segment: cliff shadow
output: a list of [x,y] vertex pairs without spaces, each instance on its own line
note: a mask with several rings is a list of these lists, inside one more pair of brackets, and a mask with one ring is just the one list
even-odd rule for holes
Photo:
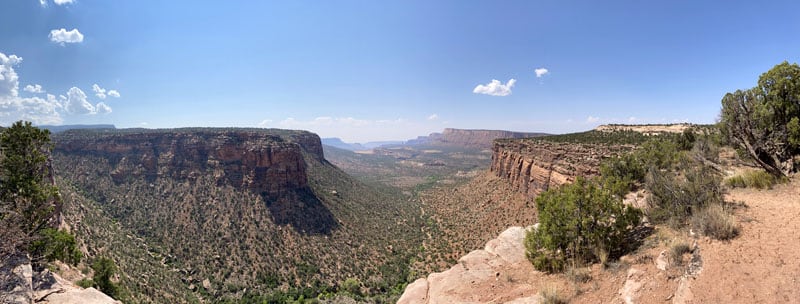
[[273,222],[278,225],[290,225],[298,232],[304,235],[329,235],[338,227],[338,223],[333,214],[313,192],[308,187],[287,191],[276,195],[264,193],[262,195],[271,214]]

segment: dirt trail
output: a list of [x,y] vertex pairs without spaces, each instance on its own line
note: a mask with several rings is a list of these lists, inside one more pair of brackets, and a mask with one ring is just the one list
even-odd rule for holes
[[796,178],[788,184],[780,185],[771,190],[736,189],[730,192],[728,199],[745,203],[747,207],[736,213],[742,227],[740,236],[729,242],[700,242],[703,249],[704,268],[701,275],[691,283],[691,290],[694,297],[689,303],[800,303],[800,179]]

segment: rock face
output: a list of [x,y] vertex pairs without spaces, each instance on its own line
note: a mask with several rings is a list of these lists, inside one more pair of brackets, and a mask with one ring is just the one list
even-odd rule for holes
[[54,136],[55,152],[67,154],[89,154],[107,158],[115,169],[109,173],[116,183],[121,183],[130,178],[146,178],[152,180],[160,176],[167,176],[178,179],[191,179],[208,170],[214,170],[218,184],[227,184],[237,188],[246,189],[262,195],[270,195],[293,189],[301,189],[307,187],[306,167],[302,151],[306,152],[313,157],[323,158],[319,136],[306,132],[294,132],[282,134],[268,130],[179,129],[171,130],[143,130],[76,132],[67,132]]
[[33,272],[30,260],[25,254],[15,254],[0,262],[0,303],[28,304],[33,303],[86,304],[119,304],[120,302],[93,288],[83,289],[65,280],[46,269],[40,272]]
[[217,186],[229,185],[236,189],[247,190],[263,197],[276,224],[290,224],[299,230],[309,233],[328,233],[337,225],[330,212],[314,194],[308,183],[306,156],[324,162],[322,146],[319,136],[310,132],[272,129],[219,129],[193,128],[187,129],[148,130],[140,129],[114,130],[73,130],[54,135],[55,154],[98,157],[107,160],[111,168],[109,174],[115,184],[120,185],[137,180],[145,180],[153,183],[161,177],[179,181],[192,181],[203,177],[212,176]]
[[492,143],[495,139],[502,138],[525,138],[543,136],[548,134],[542,133],[537,133],[519,132],[499,130],[479,130],[459,129],[447,128],[441,133],[433,133],[426,137],[421,137],[417,139],[409,141],[408,144],[429,143],[435,144],[454,145],[476,148],[488,149],[492,147]]
[[523,242],[527,228],[519,227],[511,227],[499,235],[496,239],[490,240],[482,250],[475,250],[459,259],[458,264],[443,272],[430,274],[427,278],[421,278],[409,285],[399,300],[398,304],[469,303],[538,303],[538,287],[534,284],[527,282],[531,276],[536,271],[526,257]]
[[495,141],[493,148],[492,163],[489,170],[499,177],[506,179],[517,190],[530,196],[534,196],[550,188],[574,181],[577,176],[593,176],[598,174],[600,162],[604,159],[631,150],[633,146],[628,146],[550,142],[541,140],[521,139],[523,140],[503,140]]

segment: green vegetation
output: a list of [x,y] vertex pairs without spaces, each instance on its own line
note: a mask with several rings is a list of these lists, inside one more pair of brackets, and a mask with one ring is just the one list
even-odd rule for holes
[[0,258],[19,252],[26,252],[30,255],[35,268],[42,269],[45,262],[57,259],[72,264],[78,264],[83,255],[77,250],[75,237],[67,232],[54,229],[54,217],[60,212],[61,202],[53,180],[53,173],[49,163],[50,152],[52,148],[49,131],[33,127],[30,122],[19,121],[0,132]]
[[749,155],[758,164],[771,174],[778,177],[787,175],[795,171],[794,156],[800,154],[800,65],[784,62],[777,65],[759,77],[758,85],[748,90],[738,90],[733,93],[727,93],[722,99],[721,122],[722,130],[728,141],[737,148]]
[[746,188],[767,189],[771,189],[776,184],[785,179],[783,178],[778,178],[762,170],[750,170],[738,175],[733,176],[728,178],[724,181],[726,185],[732,188]]
[[646,180],[646,187],[651,193],[649,215],[651,220],[655,223],[667,223],[676,228],[685,225],[693,213],[709,205],[723,203],[721,181],[720,176],[707,167],[691,163],[687,163],[684,168],[677,173],[667,171],[655,170],[649,171]]
[[120,293],[120,288],[111,280],[117,271],[117,267],[113,260],[105,257],[98,257],[91,266],[94,272],[93,281],[94,285],[101,291],[113,298],[119,299]]
[[621,200],[592,180],[588,180],[579,177],[575,182],[540,194],[536,200],[540,226],[526,235],[525,242],[528,257],[536,268],[542,271],[553,272],[563,271],[566,267],[599,261],[602,255],[618,256],[627,249],[625,239],[632,230],[639,225],[642,213],[638,209],[623,205]]
[[[592,180],[578,178],[574,183],[544,192],[536,199],[539,222],[538,229],[529,232],[525,240],[528,257],[537,269],[550,272],[558,272],[572,266],[595,262],[617,257],[629,249],[631,243],[626,238],[640,222],[641,210],[622,205],[621,198],[628,192],[643,187],[650,193],[648,216],[653,223],[666,223],[678,229],[690,224],[702,233],[718,239],[728,239],[736,236],[738,228],[735,220],[725,208],[720,174],[709,164],[718,159],[713,130],[704,127],[702,135],[691,129],[682,133],[669,136],[660,136],[638,143],[639,147],[630,153],[604,160],[600,168],[600,177]],[[636,136],[621,132],[619,136],[592,134],[593,131],[560,138],[579,141],[612,139],[617,142],[623,139],[635,142]]]
[[40,233],[40,237],[33,241],[30,248],[31,255],[37,257],[42,257],[48,261],[59,260],[73,265],[77,265],[84,255],[78,250],[75,236],[65,231],[51,228],[45,228]]

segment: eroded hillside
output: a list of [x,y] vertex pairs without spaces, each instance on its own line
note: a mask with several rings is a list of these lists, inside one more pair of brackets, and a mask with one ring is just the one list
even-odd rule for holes
[[[348,278],[356,279],[366,294],[386,294],[406,280],[410,251],[420,243],[418,206],[411,202],[399,201],[391,190],[376,190],[353,179],[323,159],[321,145],[316,135],[303,131],[228,129],[180,129],[176,130],[74,131],[54,136],[55,145],[54,162],[65,198],[67,218],[74,222],[80,238],[87,239],[90,253],[104,252],[117,259],[124,274],[123,282],[139,302],[162,301],[153,285],[180,280],[180,285],[169,287],[185,291],[181,303],[196,297],[201,299],[253,297],[288,292],[311,295],[323,292],[335,292],[340,284]],[[128,254],[142,261],[158,260],[159,267],[129,261]],[[92,210],[94,223],[87,223],[85,210]],[[96,226],[103,222],[119,224],[111,227]]]

